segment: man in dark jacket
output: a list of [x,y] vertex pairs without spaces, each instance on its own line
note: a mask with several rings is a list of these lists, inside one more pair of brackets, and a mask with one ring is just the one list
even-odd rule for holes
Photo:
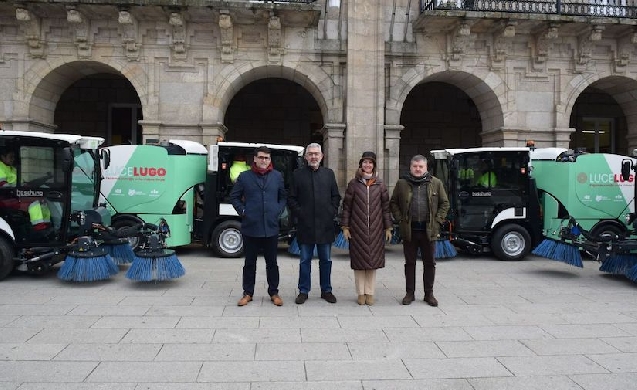
[[307,146],[305,156],[308,165],[295,170],[288,203],[291,211],[297,219],[297,239],[300,250],[300,263],[298,289],[299,293],[295,301],[298,304],[302,304],[307,300],[311,285],[311,262],[314,249],[316,247],[319,259],[321,298],[331,303],[336,303],[336,297],[332,294],[331,277],[331,246],[335,239],[335,226],[334,222],[341,199],[333,170],[320,166],[323,156],[320,145],[315,142]]
[[242,218],[241,232],[242,232],[245,257],[243,272],[243,296],[238,302],[238,306],[245,306],[253,299],[255,283],[257,255],[259,250],[263,250],[266,266],[266,273],[268,285],[268,293],[272,302],[277,306],[284,304],[278,294],[279,270],[277,263],[277,253],[279,229],[279,217],[286,205],[287,197],[282,174],[274,169],[271,160],[271,152],[269,148],[262,146],[255,150],[255,160],[251,169],[240,174],[230,194],[232,205]]
[[405,177],[398,180],[390,200],[390,206],[393,218],[399,223],[400,233],[402,237],[405,262],[406,294],[402,301],[402,305],[408,305],[415,300],[415,289],[416,261],[418,249],[421,251],[423,262],[424,301],[433,306],[437,306],[438,302],[433,293],[436,263],[434,258],[435,240],[439,237],[440,225],[445,221],[450,205],[442,182],[427,171],[427,162],[425,156],[417,155],[410,160],[410,173]]

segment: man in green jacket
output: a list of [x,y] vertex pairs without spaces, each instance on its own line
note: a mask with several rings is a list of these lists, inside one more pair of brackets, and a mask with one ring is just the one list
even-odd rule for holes
[[435,241],[440,235],[440,226],[445,220],[450,204],[442,182],[427,171],[427,159],[421,155],[416,155],[410,161],[410,173],[405,177],[398,180],[394,189],[390,202],[390,206],[393,218],[399,223],[400,232],[402,237],[405,262],[406,294],[402,301],[402,305],[408,305],[415,300],[415,289],[416,263],[418,248],[422,254],[423,262],[424,301],[431,306],[437,306],[438,302],[433,293],[435,274],[435,261],[434,257]]

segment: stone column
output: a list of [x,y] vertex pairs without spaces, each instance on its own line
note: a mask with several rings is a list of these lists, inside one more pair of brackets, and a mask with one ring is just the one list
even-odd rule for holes
[[349,173],[358,167],[358,162],[363,151],[372,151],[376,153],[379,161],[383,161],[384,115],[385,89],[385,44],[383,11],[387,2],[383,0],[347,0],[347,92],[345,114],[347,129],[347,136],[345,142],[345,153],[346,157],[344,171]]
[[331,169],[335,172],[337,183],[341,189],[343,189],[347,179],[347,171],[343,166],[343,150],[346,125],[341,123],[327,123],[321,130],[323,137],[323,148],[324,157],[323,162],[326,167]]
[[573,133],[577,130],[574,128],[554,128],[554,146],[556,147],[569,148],[572,133]]
[[223,140],[228,129],[223,123],[208,123],[206,124],[201,124],[202,134],[202,143],[207,146],[212,145],[216,145],[218,141]]
[[142,126],[142,136],[143,140],[142,144],[152,144],[161,142],[160,136],[161,137],[160,131],[161,126],[161,122],[159,121],[141,120],[137,122]]
[[379,172],[385,183],[390,193],[391,194],[400,174],[399,169],[400,134],[404,127],[403,125],[384,125],[385,139],[385,162],[383,167],[378,167],[384,172]]

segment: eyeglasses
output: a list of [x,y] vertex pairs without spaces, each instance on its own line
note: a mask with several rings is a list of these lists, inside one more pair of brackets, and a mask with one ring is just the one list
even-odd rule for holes
[[309,156],[319,156],[322,154],[319,152],[307,152],[306,155]]
[[264,160],[270,160],[270,157],[268,156],[257,156],[256,155],[257,159]]

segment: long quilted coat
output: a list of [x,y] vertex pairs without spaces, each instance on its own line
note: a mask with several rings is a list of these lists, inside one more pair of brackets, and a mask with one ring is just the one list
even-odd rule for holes
[[359,170],[354,178],[348,184],[344,197],[341,224],[350,229],[351,237],[349,245],[351,268],[355,270],[367,270],[385,267],[385,229],[392,228],[388,191],[378,176],[371,185],[367,186]]

